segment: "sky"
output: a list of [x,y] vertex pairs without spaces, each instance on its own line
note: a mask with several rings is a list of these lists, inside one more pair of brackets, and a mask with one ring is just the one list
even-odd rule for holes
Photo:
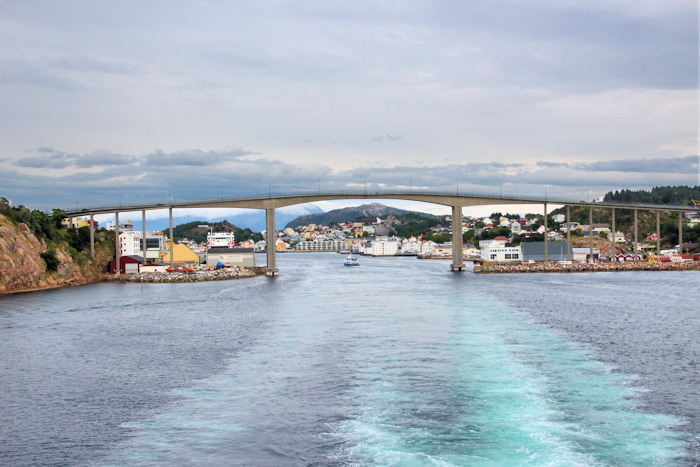
[[[361,0],[349,2],[305,1],[190,1],[0,0],[0,194],[14,204],[43,209],[243,196],[273,193],[374,189],[402,189],[541,196],[590,200],[616,189],[648,189],[659,185],[700,185],[698,138],[698,4],[696,0]],[[361,202],[316,203],[325,210]],[[423,210],[448,213],[448,209],[434,206]],[[405,209],[411,205],[386,202]]]

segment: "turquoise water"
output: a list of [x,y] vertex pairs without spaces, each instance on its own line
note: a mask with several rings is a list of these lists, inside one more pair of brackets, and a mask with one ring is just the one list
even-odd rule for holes
[[[653,352],[638,350],[640,337],[659,332],[642,292],[652,284],[673,287],[676,272],[612,277],[602,274],[515,276],[481,276],[449,273],[447,262],[396,258],[360,258],[360,268],[343,268],[341,254],[280,256],[281,277],[204,284],[100,285],[2,299],[2,338],[7,350],[2,358],[2,426],[24,419],[0,435],[5,447],[0,458],[13,465],[89,464],[104,465],[674,465],[695,462],[698,414],[691,399],[698,368],[686,365],[698,350],[686,348],[696,316],[691,299],[667,305],[675,313],[663,318],[666,342]],[[609,295],[612,290],[631,298],[603,310],[583,298]],[[617,320],[630,323],[625,332],[616,331],[614,344],[606,333],[620,325]],[[687,350],[674,358],[664,353],[680,345]],[[552,302],[576,301],[576,309]],[[632,355],[618,356],[620,344]],[[698,275],[681,275],[682,280],[697,280]]]

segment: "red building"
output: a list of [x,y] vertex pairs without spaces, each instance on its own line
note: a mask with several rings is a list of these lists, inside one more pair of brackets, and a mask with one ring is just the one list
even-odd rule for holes
[[[135,274],[139,272],[139,268],[142,262],[142,257],[135,255],[128,256],[124,256],[120,257],[120,274]],[[109,269],[110,273],[115,274],[116,272],[116,259],[109,262]]]

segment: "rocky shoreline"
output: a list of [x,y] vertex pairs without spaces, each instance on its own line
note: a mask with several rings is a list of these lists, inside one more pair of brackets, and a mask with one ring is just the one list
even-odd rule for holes
[[628,271],[668,271],[691,270],[700,271],[700,261],[687,261],[676,263],[659,263],[637,262],[605,263],[576,263],[570,264],[548,263],[509,263],[482,265],[476,265],[473,272],[477,274],[502,273],[558,273],[581,272],[605,272]]
[[191,272],[155,272],[132,274],[125,275],[125,274],[109,276],[108,281],[113,282],[163,283],[183,283],[227,280],[238,279],[255,277],[264,274],[264,268],[258,267],[251,268],[233,267],[216,270],[207,270]]

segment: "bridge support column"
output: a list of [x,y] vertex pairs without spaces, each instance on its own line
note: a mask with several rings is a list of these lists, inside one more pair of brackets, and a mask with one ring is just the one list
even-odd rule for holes
[[656,254],[660,256],[660,211],[656,211],[656,237],[657,235],[656,244]]
[[276,241],[275,218],[275,208],[266,209],[266,250],[267,264],[265,270],[266,276],[272,277],[277,276],[279,272],[276,266]]
[[94,215],[91,214],[90,217],[90,248],[91,258],[93,258],[93,260],[95,256],[94,235]]
[[572,261],[572,257],[571,236],[571,220],[570,207],[568,204],[566,208],[567,209],[566,214],[567,218],[566,223],[567,221],[567,259],[568,261]]
[[592,206],[589,210],[589,263],[593,263],[594,261],[593,248],[593,209]]
[[115,274],[118,275],[120,274],[120,255],[121,257],[120,238],[119,220],[118,211],[115,214],[115,255],[116,263]]
[[615,208],[612,208],[612,213],[611,226],[612,226],[611,233],[611,238],[612,256],[616,255],[616,240],[615,236],[616,232],[616,227]]
[[142,209],[142,265],[146,265],[146,252],[147,251],[146,244],[146,211]]
[[170,268],[173,268],[174,262],[174,249],[173,226],[173,209],[171,206],[169,209],[169,225],[170,247]]
[[548,204],[544,203],[544,229],[545,227],[544,234],[544,260],[546,264],[548,261],[548,228],[547,209],[547,205]]
[[451,270],[454,271],[464,271],[465,269],[463,258],[462,212],[462,206],[452,206],[452,238],[453,248]]
[[638,261],[638,210],[634,208],[634,261]]
[[679,249],[678,247],[679,254],[683,254],[683,247],[682,249],[683,242],[683,238],[682,219],[682,215],[683,215],[680,211],[678,214],[678,221],[679,241]]
[[612,226],[611,230],[611,234],[609,238],[611,251],[610,255],[610,259],[612,260],[616,254],[615,230],[615,208],[612,208],[612,219],[611,226]]

